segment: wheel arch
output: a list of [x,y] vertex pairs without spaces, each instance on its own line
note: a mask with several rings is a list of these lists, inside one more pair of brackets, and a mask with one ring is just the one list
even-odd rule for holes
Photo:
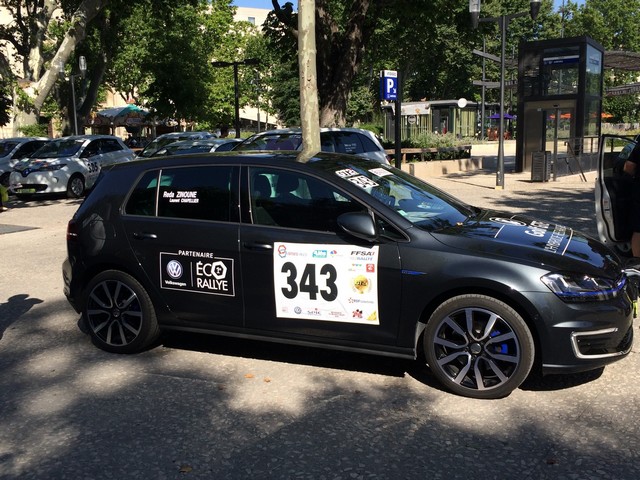
[[421,313],[419,321],[416,326],[414,348],[416,352],[421,352],[422,338],[424,334],[424,330],[430,318],[434,312],[441,304],[450,299],[462,295],[483,295],[491,297],[504,303],[515,310],[522,318],[527,325],[534,341],[535,355],[533,368],[538,370],[541,366],[541,348],[540,337],[536,320],[537,311],[528,299],[518,291],[501,284],[497,283],[491,285],[470,285],[460,286],[442,291],[430,299],[424,306]]

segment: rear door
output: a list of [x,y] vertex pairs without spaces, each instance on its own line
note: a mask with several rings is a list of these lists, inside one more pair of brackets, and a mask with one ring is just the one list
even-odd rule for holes
[[603,135],[600,140],[598,170],[595,188],[595,202],[597,227],[600,240],[622,252],[629,252],[629,241],[632,234],[630,216],[632,201],[633,180],[622,173],[622,166],[636,144],[635,140],[629,137],[610,135]]
[[181,321],[200,328],[210,328],[223,325],[241,327],[243,317],[243,302],[239,261],[239,237],[237,189],[239,167],[232,165],[194,165],[147,172],[140,180],[128,199],[122,219],[130,245],[149,282],[170,309]]

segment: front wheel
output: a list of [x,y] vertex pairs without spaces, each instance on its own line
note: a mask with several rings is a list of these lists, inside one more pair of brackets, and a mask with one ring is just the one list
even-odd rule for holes
[[67,185],[67,197],[76,199],[81,197],[85,190],[85,183],[83,177],[79,175],[73,175],[70,179]]
[[429,368],[444,386],[454,393],[472,398],[487,399],[501,398],[507,396],[525,380],[533,365],[535,348],[531,333],[526,323],[515,310],[503,302],[489,296],[468,294],[455,297],[446,301],[436,309],[430,318],[424,332],[424,349]]
[[108,270],[97,275],[90,283],[87,288],[83,311],[83,315],[94,343],[100,348],[107,351],[117,353],[134,353],[143,350],[156,340],[159,335],[159,329],[154,307],[148,294],[142,285],[135,279],[126,273],[114,270]]

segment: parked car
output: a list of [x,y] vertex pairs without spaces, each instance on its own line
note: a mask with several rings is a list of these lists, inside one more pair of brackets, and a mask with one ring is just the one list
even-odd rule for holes
[[[373,133],[367,130],[352,128],[322,128],[320,132],[321,150],[325,152],[333,152],[351,154],[370,159],[383,164],[389,164],[389,158],[380,142]],[[234,151],[241,151],[264,150],[270,151],[277,150],[302,150],[302,133],[300,128],[286,129],[272,130],[255,134],[233,148]]]
[[632,288],[619,257],[602,243],[567,227],[523,215],[475,208],[396,168],[353,156],[321,153],[306,162],[298,162],[295,152],[233,153],[155,158],[107,167],[67,226],[68,257],[63,265],[64,294],[81,316],[95,345],[110,352],[133,353],[155,344],[161,331],[186,330],[414,359],[423,352],[431,371],[450,391],[474,398],[497,398],[507,395],[522,383],[535,365],[545,373],[566,373],[596,369],[627,356],[633,346]]
[[171,143],[184,140],[198,140],[214,138],[217,136],[209,132],[203,131],[193,132],[195,131],[190,131],[186,132],[173,132],[160,135],[146,145],[144,149],[137,156],[141,158],[146,158],[150,157],[163,147]]
[[135,157],[134,152],[127,147],[120,138],[108,135],[81,135],[58,138],[49,142],[33,153],[31,157],[16,164],[10,175],[10,189],[18,196],[25,196],[37,194],[65,193],[71,198],[78,198],[84,194],[85,190],[91,188],[102,168],[107,165],[129,161]]
[[213,138],[211,139],[189,140],[178,141],[166,145],[155,152],[152,156],[163,156],[198,153],[210,153],[216,151],[230,151],[235,145],[241,141],[240,139],[222,138]]
[[632,195],[632,190],[637,187],[633,179],[623,173],[622,168],[638,140],[637,138],[614,135],[602,135],[600,139],[598,169],[595,188],[595,205],[598,234],[601,241],[617,251],[621,256],[632,257],[630,242],[632,233],[632,221],[630,217],[633,202]]
[[3,186],[8,187],[10,173],[16,163],[20,160],[27,158],[51,139],[44,137],[14,137],[0,140],[0,182]]

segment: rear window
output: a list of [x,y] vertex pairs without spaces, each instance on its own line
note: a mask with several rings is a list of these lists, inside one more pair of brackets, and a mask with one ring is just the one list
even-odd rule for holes
[[234,150],[248,151],[253,150],[298,150],[302,143],[302,136],[297,133],[292,133],[288,134],[273,134],[261,135],[248,139],[237,146]]

